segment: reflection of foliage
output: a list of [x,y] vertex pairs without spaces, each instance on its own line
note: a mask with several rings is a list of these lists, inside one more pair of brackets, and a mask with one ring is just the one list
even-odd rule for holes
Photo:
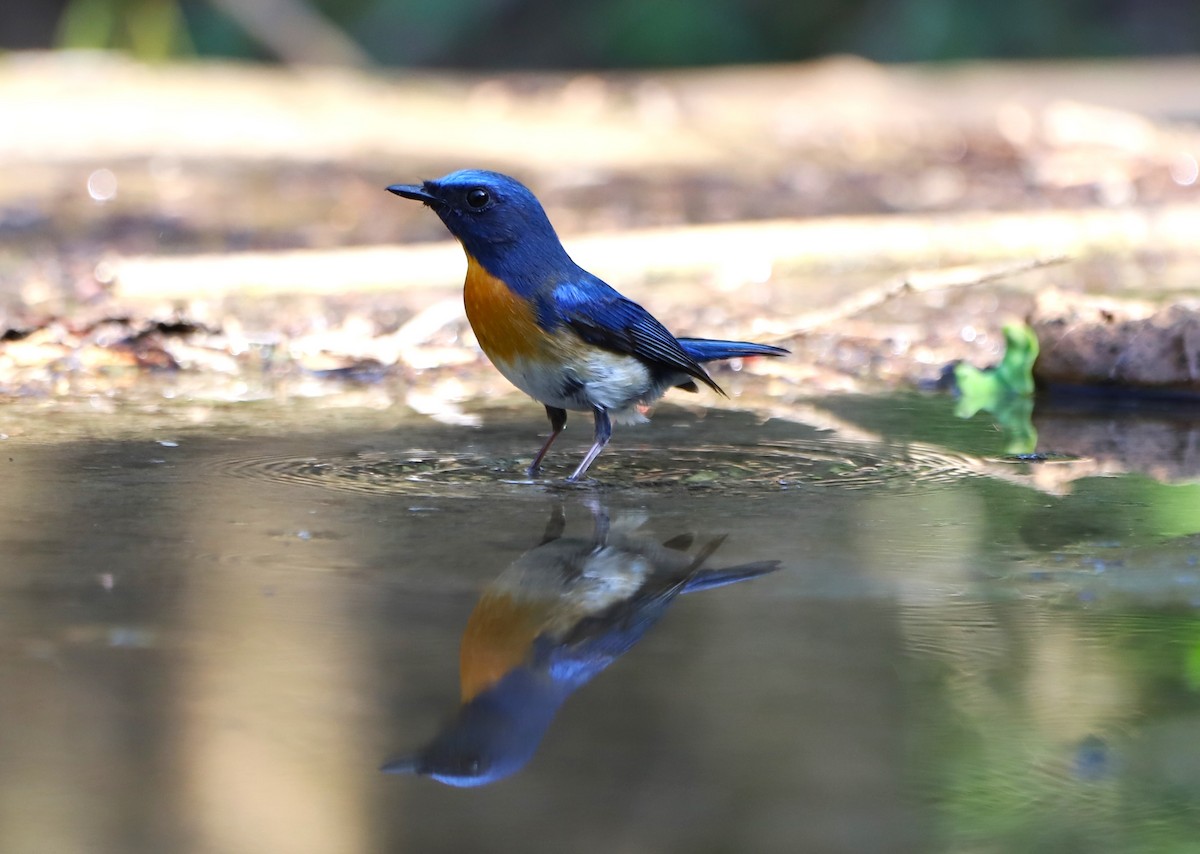
[[[1137,499],[1144,501],[1153,513],[1154,533],[1164,537],[1184,537],[1200,532],[1200,484],[1163,484],[1153,481],[1145,481]],[[1194,566],[1197,552],[1193,549],[1189,560]]]
[[1010,727],[993,727],[979,734],[976,749],[955,766],[946,787],[949,798],[943,817],[949,835],[960,842],[1004,842],[998,850],[1095,851],[1095,845],[1119,829],[1115,817],[1121,797],[1113,781],[1081,783],[1066,776],[1067,761],[1050,741],[1031,732],[1027,726],[1014,725]]
[[1188,653],[1186,663],[1186,672],[1187,682],[1190,688],[1194,691],[1200,691],[1200,641],[1196,641]]
[[58,46],[70,48],[113,48],[125,50],[140,59],[150,61],[162,60],[174,55],[189,52],[189,41],[184,20],[177,0],[70,0],[59,22]]
[[1194,692],[1200,693],[1200,623],[1192,628],[1191,636],[1187,642],[1188,646],[1185,655],[1184,668],[1186,685]]
[[955,412],[961,417],[970,418],[981,409],[990,412],[996,424],[1001,430],[1005,437],[1004,453],[1016,455],[1034,453],[1037,442],[1037,432],[1032,423],[1033,403],[1032,397],[1009,395],[997,399],[987,405],[974,407],[967,411],[966,398],[961,398]]
[[954,375],[960,396],[955,413],[961,418],[970,418],[980,411],[989,411],[1006,436],[1005,453],[1032,453],[1036,446],[1037,434],[1032,425],[1032,395],[1034,388],[1032,370],[1038,354],[1038,342],[1031,328],[1023,324],[1008,324],[1003,329],[1006,345],[1005,353],[999,364],[982,370],[963,362],[955,366]]
[[[944,695],[944,702],[926,703],[927,717],[911,754],[924,779],[918,786],[935,795],[940,850],[1051,852],[1180,852],[1193,850],[1200,805],[1200,777],[1179,770],[1179,752],[1190,752],[1195,733],[1196,694],[1179,690],[1190,683],[1185,660],[1193,657],[1179,641],[1198,637],[1194,618],[1175,619],[1159,611],[1098,613],[1052,609],[1032,624],[1008,619],[1027,615],[1028,603],[1018,609],[996,608],[993,612],[1001,634],[973,641],[962,636],[930,638],[928,621],[911,623],[909,643],[927,655],[929,649],[943,649],[941,667],[924,673]],[[998,644],[1006,654],[992,654]]]
[[[1036,852],[1086,851],[1119,854],[1154,854],[1195,851],[1194,806],[1185,798],[1172,797],[1133,775],[1126,779],[1114,768],[1091,780],[1092,752],[1107,750],[1098,738],[1084,739],[1073,755],[1056,755],[1052,744],[1031,736],[1027,728],[1019,725],[1008,734],[991,727],[981,734],[980,750],[961,762],[946,788],[949,799],[943,814],[942,834],[957,842],[946,850],[994,850]],[[1108,757],[1100,765],[1115,761]]]

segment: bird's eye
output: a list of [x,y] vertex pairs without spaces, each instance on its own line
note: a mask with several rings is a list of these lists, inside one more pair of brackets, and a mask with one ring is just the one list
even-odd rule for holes
[[477,187],[469,190],[466,196],[467,204],[473,209],[479,210],[485,207],[491,200],[491,196],[486,190]]

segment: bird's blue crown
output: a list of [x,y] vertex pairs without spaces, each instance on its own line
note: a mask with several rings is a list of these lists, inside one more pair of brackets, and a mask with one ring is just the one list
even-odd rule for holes
[[509,176],[486,170],[467,169],[454,172],[435,180],[424,182],[424,190],[438,202],[431,205],[454,236],[460,240],[466,251],[495,276],[523,295],[529,296],[541,286],[566,279],[578,269],[564,250],[540,202],[528,188]]

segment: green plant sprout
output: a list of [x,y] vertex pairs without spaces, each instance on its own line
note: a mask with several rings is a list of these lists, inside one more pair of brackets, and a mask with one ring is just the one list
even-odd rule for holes
[[1032,423],[1034,382],[1032,370],[1039,351],[1038,341],[1032,329],[1023,322],[1004,325],[1005,353],[997,365],[982,370],[963,362],[954,366],[954,376],[959,394],[955,415],[966,420],[981,411],[988,411],[1006,436],[1004,452],[1010,454],[1027,454],[1035,452],[1038,435]]

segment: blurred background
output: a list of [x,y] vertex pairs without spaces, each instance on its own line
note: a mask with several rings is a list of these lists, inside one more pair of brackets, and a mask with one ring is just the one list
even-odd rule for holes
[[[791,378],[841,389],[865,379],[927,384],[955,358],[987,363],[1003,354],[999,323],[975,330],[978,317],[1028,318],[1034,295],[1053,288],[1108,293],[1177,291],[1195,281],[1195,189],[1200,172],[1200,5],[1186,0],[1093,0],[957,3],[950,0],[696,0],[686,3],[625,0],[11,0],[0,13],[0,99],[9,120],[0,134],[0,158],[13,167],[0,177],[0,326],[23,338],[55,316],[179,318],[286,344],[308,367],[403,363],[392,334],[440,300],[454,306],[459,254],[435,218],[382,192],[381,187],[473,166],[509,172],[533,187],[577,258],[641,301],[654,289],[669,326],[729,327],[746,336],[794,339],[806,365],[833,365],[832,375]],[[960,287],[951,299],[891,300],[864,334],[814,332],[804,312],[910,272],[997,261],[1023,266],[1066,256],[1073,262],[987,294]],[[436,329],[481,368],[469,331],[446,322]],[[709,291],[703,312],[665,293],[669,284]],[[182,366],[179,354],[137,354],[133,364]],[[442,254],[366,250],[443,243]]]
[[363,64],[410,67],[521,69],[651,67],[794,61],[845,52],[882,62],[915,62],[989,58],[1017,59],[1178,54],[1200,49],[1200,6],[1189,0],[1069,0],[1057,3],[1022,0],[967,3],[950,0],[694,0],[685,4],[660,0],[396,0],[11,0],[0,9],[0,49],[23,49],[55,47],[120,48],[146,59],[186,56],[219,56],[273,61]]
[[[494,390],[458,307],[460,254],[436,218],[381,191],[382,187],[473,166],[511,173],[534,188],[575,257],[663,317],[667,325],[785,341],[805,367],[788,381],[842,391],[874,382],[928,385],[955,359],[986,365],[1003,355],[1002,322],[1034,316],[1037,296],[1049,292],[1177,296],[1197,279],[1195,186],[1200,175],[1200,5],[1186,0],[1093,0],[956,3],[949,0],[696,0],[686,3],[632,0],[13,0],[0,7],[0,157],[10,168],[0,175],[0,331],[14,341],[43,331],[55,348],[7,347],[0,378],[45,387],[61,377],[47,366],[96,343],[102,367],[211,367],[213,361],[162,338],[161,328],[221,331],[217,361],[239,374],[255,341],[272,344],[274,364],[333,370],[404,366],[421,375],[451,363],[456,380],[472,365],[490,394]],[[915,272],[993,263],[1033,270],[1000,288],[934,288],[936,296],[837,301]],[[81,336],[48,329],[64,315],[86,331]],[[116,318],[134,318],[115,335],[93,335]],[[958,274],[960,283],[997,275],[991,267]],[[139,342],[130,353],[114,354],[110,340]],[[413,332],[432,305],[439,321]],[[819,323],[804,312],[830,309]]]

